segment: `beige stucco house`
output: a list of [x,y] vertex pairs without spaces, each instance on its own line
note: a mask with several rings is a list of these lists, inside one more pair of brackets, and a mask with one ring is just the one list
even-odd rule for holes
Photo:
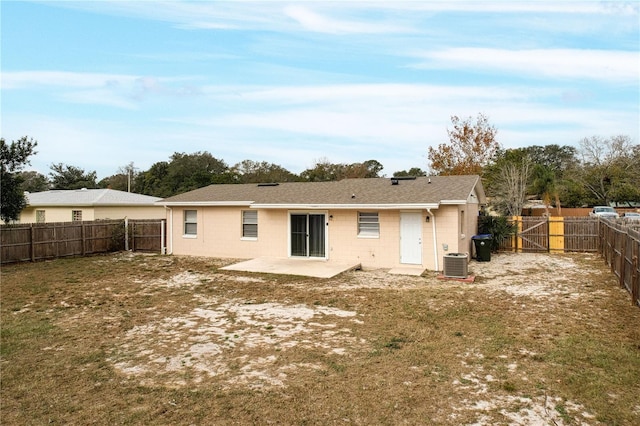
[[274,184],[222,184],[212,185],[161,200],[158,204],[167,207],[168,239],[168,252],[175,254],[231,258],[286,257],[360,263],[364,267],[390,268],[413,265],[436,271],[442,270],[443,256],[448,253],[471,253],[472,236],[477,232],[477,219],[480,207],[486,202],[480,176],[436,176],[434,177],[352,179],[330,182],[297,182]]
[[27,205],[21,213],[19,223],[30,223],[88,221],[110,219],[162,219],[166,217],[165,208],[156,204],[161,198],[110,189],[79,189],[75,190],[54,190],[32,193],[26,193]]

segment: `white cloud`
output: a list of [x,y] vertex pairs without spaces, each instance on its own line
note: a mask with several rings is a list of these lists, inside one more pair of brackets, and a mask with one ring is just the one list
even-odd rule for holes
[[54,96],[70,103],[103,105],[127,109],[133,109],[138,108],[140,102],[149,97],[157,95],[180,97],[198,95],[200,90],[184,83],[191,79],[182,77],[166,78],[133,75],[55,71],[17,71],[17,72],[2,72],[2,90],[18,90],[38,88],[42,97],[46,93],[50,93]]
[[522,1],[418,1],[414,1],[393,3],[392,8],[414,8],[422,10],[445,12],[452,12],[471,13],[480,12],[503,13],[531,12],[553,14],[604,14],[627,15],[638,15],[640,7],[637,3],[613,0],[595,1],[546,1],[542,0]]
[[[359,85],[340,85],[260,88],[256,87],[233,87],[233,96],[219,88],[216,93],[205,91],[216,102],[223,99],[226,106],[236,105],[239,112],[175,119],[195,128],[210,128],[211,132],[229,134],[240,131],[247,135],[252,133],[264,138],[320,141],[320,145],[335,140],[354,147],[389,150],[402,146],[403,150],[415,153],[427,146],[448,141],[445,129],[451,125],[450,116],[474,117],[480,112],[487,114],[491,122],[498,127],[500,137],[505,136],[505,145],[521,146],[524,141],[542,146],[548,143],[571,144],[580,138],[596,133],[610,133],[612,128],[637,140],[637,109],[626,110],[622,104],[613,109],[609,106],[592,106],[588,108],[579,103],[565,104],[557,101],[563,96],[563,88],[535,88],[524,86],[461,87],[402,84],[363,84]],[[507,139],[506,135],[518,135]]]
[[533,99],[556,95],[555,90],[541,88],[494,86],[485,87],[481,86],[456,86],[420,84],[383,83],[381,84],[339,84],[292,86],[232,86],[228,87],[212,86],[202,89],[204,93],[214,98],[221,97],[228,99],[234,98],[246,101],[268,103],[273,106],[277,105],[332,104],[332,109],[339,103],[350,109],[358,108],[368,105],[372,102],[378,102],[388,105],[396,104],[403,105],[410,105],[414,103],[430,103],[446,101],[453,99],[463,99],[467,102],[478,102],[483,100],[502,101],[509,101]]
[[409,27],[386,23],[378,23],[368,22],[364,19],[359,21],[334,18],[329,17],[318,13],[305,6],[295,5],[291,5],[284,8],[284,14],[298,22],[304,28],[310,31],[315,32],[333,34],[371,34],[394,33],[402,33],[414,31]]
[[514,50],[487,48],[452,48],[443,50],[425,51],[415,54],[427,60],[423,62],[412,66],[416,68],[475,70],[493,71],[500,73],[516,73],[522,75],[565,79],[576,78],[637,84],[640,73],[640,62],[638,58],[638,52],[626,51],[611,51],[587,49],[540,49]]
[[[383,12],[394,18],[407,13],[412,17],[448,12],[467,14],[481,12],[497,14],[536,13],[565,15],[580,14],[591,14],[625,16],[639,16],[640,6],[637,2],[607,1],[428,1],[417,0],[401,1],[375,0],[371,1],[345,0],[338,2],[312,1],[298,2],[282,7],[282,3],[277,1],[204,1],[180,2],[174,1],[92,2],[46,2],[60,6],[92,12],[135,17],[172,23],[178,27],[192,29],[210,29],[291,31],[297,29],[288,21],[291,17],[309,31],[337,34],[407,32],[406,22],[392,21],[376,23],[339,17],[360,13]],[[311,7],[322,10],[323,14],[312,11]]]
[[136,76],[119,74],[92,73],[57,71],[43,71],[3,71],[1,82],[3,90],[30,88],[34,86],[60,86],[72,88],[90,88],[123,83],[130,84],[140,77]]
[[163,85],[175,82],[180,82],[190,80],[190,77],[180,77],[162,78],[142,75],[124,74],[94,73],[51,70],[41,70],[37,71],[2,71],[2,89],[18,89],[29,88],[35,86],[56,86],[72,88],[91,88],[127,85],[151,89],[156,89]]

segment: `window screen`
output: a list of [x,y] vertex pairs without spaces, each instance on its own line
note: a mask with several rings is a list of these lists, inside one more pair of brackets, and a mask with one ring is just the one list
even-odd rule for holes
[[184,210],[184,235],[197,235],[197,210]]
[[242,212],[242,238],[258,238],[258,212],[254,210],[247,210]]
[[367,237],[379,237],[379,218],[377,212],[358,212],[358,236]]

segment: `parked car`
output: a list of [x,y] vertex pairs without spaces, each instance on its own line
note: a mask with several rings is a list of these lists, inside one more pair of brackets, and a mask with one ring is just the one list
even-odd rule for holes
[[619,216],[613,207],[607,206],[595,206],[592,210],[589,215],[592,217],[619,218]]
[[640,223],[640,213],[632,212],[627,212],[623,214],[622,217],[625,221],[639,221]]

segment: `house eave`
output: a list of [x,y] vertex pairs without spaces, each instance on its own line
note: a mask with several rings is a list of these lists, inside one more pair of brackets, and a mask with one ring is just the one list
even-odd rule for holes
[[217,207],[226,206],[248,206],[252,204],[252,201],[203,201],[181,202],[164,202],[157,202],[154,204],[160,206],[173,207],[200,207],[213,206]]
[[261,209],[282,209],[293,210],[297,209],[302,210],[306,209],[343,210],[370,209],[379,210],[409,210],[438,209],[438,203],[395,204],[277,204],[257,203],[251,205],[250,208]]
[[155,207],[158,205],[154,203],[148,204],[122,203],[103,204],[99,203],[80,203],[76,204],[70,203],[36,203],[34,204],[27,204],[24,208],[37,208],[56,207],[77,208],[81,207],[85,208],[106,207]]

